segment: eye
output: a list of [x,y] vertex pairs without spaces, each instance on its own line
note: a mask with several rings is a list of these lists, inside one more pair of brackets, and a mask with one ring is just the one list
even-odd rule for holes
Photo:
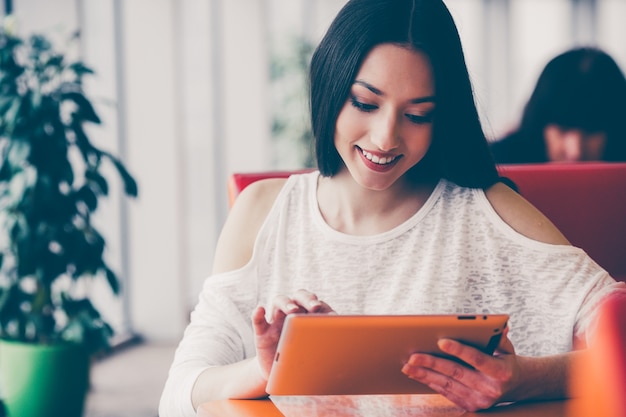
[[431,111],[425,115],[405,114],[408,120],[415,124],[424,124],[431,123],[433,118],[433,116],[432,118],[433,112]]
[[352,106],[359,110],[360,111],[369,113],[379,108],[375,105],[365,103],[360,101],[353,95],[350,98]]

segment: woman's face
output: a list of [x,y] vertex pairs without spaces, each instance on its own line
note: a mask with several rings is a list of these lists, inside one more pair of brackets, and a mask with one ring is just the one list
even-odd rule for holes
[[547,154],[549,160],[555,162],[599,161],[603,159],[604,151],[606,144],[606,133],[602,132],[587,132],[580,129],[564,128],[555,124],[548,124],[544,130],[544,136]]
[[387,189],[423,158],[431,145],[432,118],[435,107],[435,96],[433,76],[429,60],[423,53],[393,44],[383,44],[374,48],[366,57],[354,81],[348,98],[337,118],[334,144],[345,165],[356,182],[367,189],[380,190]]

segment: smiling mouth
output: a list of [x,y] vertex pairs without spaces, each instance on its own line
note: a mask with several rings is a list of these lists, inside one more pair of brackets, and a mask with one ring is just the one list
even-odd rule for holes
[[361,153],[362,153],[365,158],[374,163],[380,165],[387,165],[392,163],[396,161],[401,155],[392,156],[386,157],[380,157],[376,155],[374,155],[360,148],[359,149]]

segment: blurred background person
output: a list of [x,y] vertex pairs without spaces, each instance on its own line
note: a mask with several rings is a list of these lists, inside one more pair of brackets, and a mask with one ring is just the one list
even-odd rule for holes
[[593,161],[626,161],[626,78],[614,59],[605,52],[597,48],[584,47],[569,50],[553,58],[542,71],[532,94],[526,105],[518,128],[503,138],[491,143],[492,154],[497,163],[527,163]]

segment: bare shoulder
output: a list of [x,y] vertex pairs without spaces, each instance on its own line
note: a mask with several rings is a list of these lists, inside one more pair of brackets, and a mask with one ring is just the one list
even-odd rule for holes
[[229,213],[219,237],[215,253],[213,273],[220,273],[238,269],[246,265],[251,258],[254,244],[259,231],[280,191],[287,179],[271,178],[257,181],[247,186],[238,196]]
[[531,239],[546,243],[567,245],[570,244],[565,237],[547,217],[519,194],[503,183],[497,183],[486,191],[487,198],[496,212],[508,225],[521,234]]

